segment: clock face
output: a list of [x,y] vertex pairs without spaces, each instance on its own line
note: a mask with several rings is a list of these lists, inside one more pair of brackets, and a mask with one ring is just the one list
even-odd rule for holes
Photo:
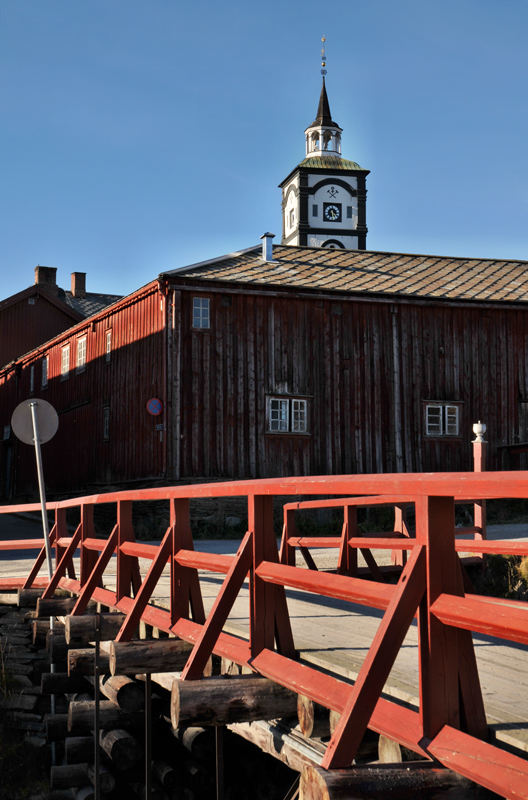
[[341,204],[333,203],[324,203],[324,207],[323,211],[324,217],[327,221],[334,222],[340,222],[342,217]]

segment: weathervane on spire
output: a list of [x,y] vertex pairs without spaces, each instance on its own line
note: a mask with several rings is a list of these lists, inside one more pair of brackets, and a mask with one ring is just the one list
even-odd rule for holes
[[322,37],[323,47],[321,51],[322,65],[323,69],[321,71],[321,75],[322,73],[323,77],[327,74],[327,70],[325,69],[326,65],[325,44],[326,39],[324,36]]

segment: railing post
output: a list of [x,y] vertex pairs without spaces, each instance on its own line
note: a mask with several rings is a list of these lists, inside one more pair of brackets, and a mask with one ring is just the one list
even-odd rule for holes
[[295,522],[295,509],[287,509],[284,513],[284,518],[283,529],[280,552],[280,562],[289,566],[296,566],[296,548],[289,543],[290,538],[298,535]]
[[[486,470],[486,457],[487,443],[483,437],[487,427],[479,421],[478,423],[473,425],[473,431],[477,437],[473,441],[473,450],[474,472],[482,472]],[[474,503],[474,527],[481,529],[474,534],[476,539],[487,539],[486,524],[486,500],[481,500]]]
[[120,549],[122,544],[126,542],[133,542],[135,539],[132,522],[132,501],[124,501],[118,500],[117,507],[118,541],[117,550],[117,565],[116,586],[117,600],[129,595],[131,589],[134,564],[137,560],[130,556],[123,554]]
[[277,547],[273,527],[273,496],[248,495],[248,530],[253,533],[253,569],[251,573],[250,608],[250,639],[251,653],[254,657],[264,649],[273,649],[275,633],[275,587],[258,577],[255,572],[262,561],[277,561]]
[[87,505],[82,503],[80,509],[81,518],[80,522],[81,526],[80,557],[80,581],[81,587],[85,584],[89,577],[97,559],[97,554],[90,550],[84,548],[83,543],[86,538],[93,538],[94,534],[93,513],[93,505]]
[[189,498],[172,498],[170,502],[170,526],[172,533],[171,580],[170,593],[171,625],[175,624],[179,618],[188,619],[191,608],[193,620],[201,624],[205,623],[205,615],[197,570],[182,566],[175,561],[174,557],[180,549],[194,550],[194,546],[190,524]]
[[357,577],[358,571],[358,549],[350,547],[349,540],[358,536],[357,515],[357,507],[346,505],[343,507],[344,515],[344,519],[342,533],[342,537],[337,570],[338,574],[345,574],[353,577]]
[[416,498],[416,533],[417,543],[426,546],[426,593],[419,608],[419,656],[420,712],[424,736],[432,739],[445,724],[459,728],[460,713],[459,709],[458,646],[458,632],[456,628],[444,625],[430,611],[432,605],[441,594],[459,595],[458,571],[459,567],[455,544],[454,497],[425,497]]

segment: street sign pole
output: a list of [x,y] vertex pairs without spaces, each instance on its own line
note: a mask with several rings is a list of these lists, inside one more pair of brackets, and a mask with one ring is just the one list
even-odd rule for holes
[[49,526],[46,507],[46,500],[41,450],[41,442],[39,434],[37,411],[37,401],[31,401],[29,405],[31,412],[37,469],[41,507],[42,522],[43,528],[49,580],[51,580],[53,573],[52,557],[51,552]]

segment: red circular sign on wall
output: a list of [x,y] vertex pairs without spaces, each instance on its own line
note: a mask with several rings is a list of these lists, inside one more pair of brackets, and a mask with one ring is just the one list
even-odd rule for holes
[[146,407],[150,414],[155,416],[161,414],[163,410],[163,405],[162,401],[157,398],[151,398],[147,403]]

